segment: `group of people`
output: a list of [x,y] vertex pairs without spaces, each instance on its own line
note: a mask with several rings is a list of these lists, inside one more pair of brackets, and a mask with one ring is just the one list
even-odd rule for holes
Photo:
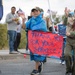
[[[52,32],[52,23],[50,19],[51,18],[46,17],[48,18],[44,18],[43,16],[44,12],[43,9],[42,9],[38,7],[33,8],[31,11],[31,16],[29,16],[29,20],[26,22],[25,22],[26,20],[25,15],[19,15],[18,13],[18,15],[15,13],[16,9],[17,8],[13,7],[11,9],[11,13],[8,14],[6,18],[6,22],[8,23],[8,27],[9,43],[9,47],[10,53],[13,53],[14,49],[16,51],[18,51],[17,48],[19,44],[20,43],[16,44],[16,40],[17,42],[20,38],[16,37],[19,35],[21,38],[21,36],[20,32],[19,34],[16,33],[17,29],[17,28],[20,24],[20,29],[23,28],[27,33],[27,39],[28,37],[28,30],[32,30],[41,31],[48,32],[48,31]],[[75,75],[75,62],[74,60],[72,64],[72,56],[71,52],[72,50],[75,51],[75,20],[74,15],[73,16],[70,11],[69,13],[66,9],[65,11],[65,18],[63,23],[66,25],[66,44],[64,48],[63,47],[64,53],[63,51],[64,58],[66,65],[66,74],[64,75],[70,75],[71,72],[73,74],[71,75]],[[42,64],[43,66],[42,62],[46,61],[46,57],[45,56],[41,56],[37,54],[38,55],[34,55],[30,50],[30,60],[34,60],[35,62],[35,67],[33,71],[32,70],[31,75],[39,74],[42,70]],[[19,17],[20,16],[22,20],[22,23],[20,23],[18,19]],[[75,57],[75,52],[74,53],[74,59]],[[38,26],[42,25],[41,26],[41,27]],[[64,38],[63,39],[64,41]]]
[[[51,21],[50,22],[49,18],[44,18],[43,15],[43,11],[44,13],[43,9],[42,9],[38,7],[33,8],[31,11],[31,15],[28,21],[25,23],[26,17],[25,19],[25,15],[23,15],[19,14],[19,12],[18,10],[16,14],[16,7],[11,7],[11,11],[8,15],[7,13],[6,20],[8,32],[9,38],[8,36],[9,40],[9,52],[10,54],[15,53],[19,52],[18,51],[18,47],[20,42],[21,35],[20,31],[21,33],[21,28],[23,28],[27,33],[27,37],[28,35],[28,30],[34,30],[47,32],[49,30]],[[35,61],[35,67],[33,71],[32,70],[31,74],[39,74],[42,70],[42,61],[43,63],[46,62],[46,57],[37,55],[34,55],[31,51],[30,53],[30,59]],[[41,28],[41,29],[33,26],[36,26],[37,24],[43,25]],[[19,17],[21,17],[22,21],[22,22],[19,21]],[[48,26],[48,30],[47,28]]]

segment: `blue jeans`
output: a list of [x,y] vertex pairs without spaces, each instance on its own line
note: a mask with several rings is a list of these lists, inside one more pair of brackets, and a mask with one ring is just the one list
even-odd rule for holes
[[64,50],[66,43],[66,38],[63,38],[63,44],[62,53],[61,62],[65,61],[64,60]]
[[26,32],[26,40],[27,38],[26,46],[26,50],[28,50],[28,32]]
[[16,39],[16,35],[17,35],[16,31],[10,30],[8,30],[9,40],[9,48],[10,52],[14,51],[14,43]]

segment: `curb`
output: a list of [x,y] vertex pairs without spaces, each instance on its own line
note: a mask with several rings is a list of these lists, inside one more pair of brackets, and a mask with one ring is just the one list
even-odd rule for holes
[[29,54],[31,53],[26,53],[25,51],[27,50],[23,49],[19,49],[19,52],[21,53],[15,54],[9,54],[9,50],[0,50],[0,60],[7,60],[16,59],[20,59],[29,58]]
[[30,55],[26,54],[25,53],[26,57],[24,57],[24,54],[10,54],[6,55],[0,55],[0,60],[5,60],[16,59],[20,59],[29,58],[29,56]]

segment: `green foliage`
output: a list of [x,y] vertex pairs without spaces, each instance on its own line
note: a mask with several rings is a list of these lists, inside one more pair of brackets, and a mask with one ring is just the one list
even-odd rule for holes
[[[0,24],[0,49],[8,49],[8,45],[7,34],[7,25],[5,24]],[[22,30],[21,35],[21,42],[19,46],[19,48],[23,48],[22,49],[24,48],[25,50],[26,46],[26,35],[25,30]]]
[[6,48],[8,46],[7,41],[7,33],[6,24],[2,25],[1,23],[0,26],[0,49]]
[[26,46],[26,42],[27,42],[26,38],[26,34],[25,30],[22,30],[21,35],[21,40],[19,48],[22,49],[20,48],[24,48],[25,50]]

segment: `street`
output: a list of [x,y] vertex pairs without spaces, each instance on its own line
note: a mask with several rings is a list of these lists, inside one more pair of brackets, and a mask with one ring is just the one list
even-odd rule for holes
[[[0,71],[1,69],[0,75],[30,75],[31,72],[34,68],[34,61],[30,61],[29,57],[25,58],[21,58],[13,59],[1,60],[0,61]],[[47,62],[42,66],[44,67],[43,70],[40,75],[65,75],[65,65],[62,65],[60,64],[58,59],[47,58]]]

